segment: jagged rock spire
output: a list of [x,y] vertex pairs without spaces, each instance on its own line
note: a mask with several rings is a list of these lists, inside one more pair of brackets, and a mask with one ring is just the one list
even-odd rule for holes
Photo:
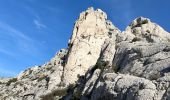
[[113,26],[111,22],[107,20],[107,16],[105,12],[104,12],[100,9],[95,10],[92,8],[88,8],[86,11],[81,13],[79,18],[76,22],[73,30],[73,34],[69,43],[70,45],[70,50],[68,56],[67,62],[65,67],[64,76],[64,80],[67,85],[67,83],[70,84],[75,83],[76,80],[77,82],[78,76],[80,76],[85,75],[86,71],[91,67],[95,66],[100,55],[102,46],[103,45],[105,40],[110,38],[112,34],[113,35],[115,35],[120,31],[115,27]]

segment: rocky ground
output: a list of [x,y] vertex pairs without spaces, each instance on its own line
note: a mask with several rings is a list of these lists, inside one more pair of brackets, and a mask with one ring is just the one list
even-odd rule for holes
[[60,50],[49,62],[41,66],[36,66],[28,69],[18,75],[18,77],[12,78],[0,78],[0,96],[1,100],[73,100],[143,100],[170,100],[170,34],[158,25],[150,21],[149,19],[141,17],[137,18],[122,32],[117,28],[113,25],[111,21],[107,20],[107,16],[106,13],[99,9],[95,10],[92,8],[88,8],[86,11],[81,13],[79,18],[75,23],[72,36],[71,37],[68,44],[68,48]]

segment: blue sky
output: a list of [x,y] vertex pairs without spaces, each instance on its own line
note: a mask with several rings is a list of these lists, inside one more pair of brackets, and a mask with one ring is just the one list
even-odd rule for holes
[[119,29],[124,30],[127,25],[134,19],[137,17],[142,16],[150,18],[152,21],[157,23],[165,29],[165,30],[170,31],[170,5],[169,7],[170,1],[168,0],[0,0],[0,76],[6,77],[15,76],[20,72],[25,69],[35,65],[41,65],[46,62],[50,60],[55,54],[59,49],[67,47],[67,42],[72,33],[72,29],[75,21],[78,17],[79,13],[85,10],[89,7],[100,8],[108,14],[108,19],[110,19]]

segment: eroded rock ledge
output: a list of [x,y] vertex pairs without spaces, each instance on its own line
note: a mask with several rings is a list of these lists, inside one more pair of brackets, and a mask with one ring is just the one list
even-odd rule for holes
[[169,100],[170,96],[170,85],[169,87],[170,79],[170,34],[158,25],[150,21],[149,19],[141,17],[137,18],[122,32],[112,24],[112,22],[107,19],[106,13],[99,9],[95,10],[92,8],[88,8],[86,11],[81,13],[79,18],[76,22],[73,31],[73,33],[69,41],[69,45],[67,49],[63,49],[58,52],[50,61],[43,65],[30,68],[21,73],[15,78],[0,78],[0,99],[5,100],[56,100],[60,99],[67,100],[137,100]]

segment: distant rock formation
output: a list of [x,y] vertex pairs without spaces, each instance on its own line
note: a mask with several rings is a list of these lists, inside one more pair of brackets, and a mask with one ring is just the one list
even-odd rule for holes
[[21,73],[15,78],[0,78],[0,99],[3,100],[170,100],[170,34],[158,25],[150,21],[149,19],[141,17],[137,18],[122,32],[117,28],[113,25],[111,21],[107,20],[107,16],[106,13],[99,9],[95,10],[92,8],[88,8],[86,11],[81,13],[79,19],[76,21],[71,38],[69,41],[69,45],[67,49],[61,49],[50,61],[45,64],[41,66],[36,66],[28,69]]

